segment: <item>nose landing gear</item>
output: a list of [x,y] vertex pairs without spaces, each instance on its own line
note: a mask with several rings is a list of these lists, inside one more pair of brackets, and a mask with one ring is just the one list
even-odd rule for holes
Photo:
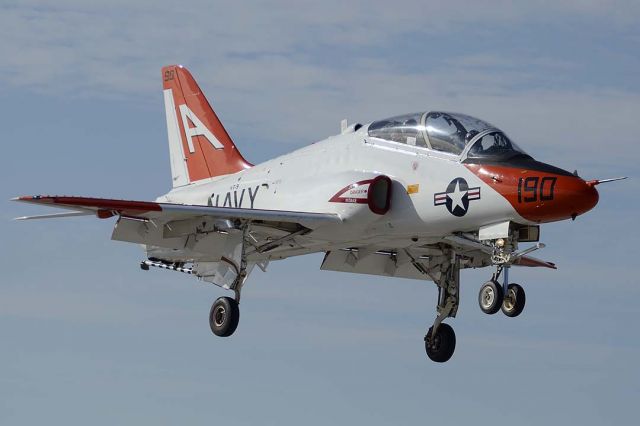
[[484,313],[492,315],[496,313],[500,310],[503,300],[503,290],[501,285],[494,280],[489,280],[480,289],[478,298],[479,306]]
[[524,288],[518,284],[512,283],[508,285],[507,293],[504,296],[504,298],[501,309],[504,314],[509,317],[515,317],[519,315],[523,310],[525,306],[526,298]]
[[[524,288],[518,284],[514,283],[508,283],[508,277],[509,265],[498,265],[497,270],[491,280],[483,284],[479,292],[478,300],[480,308],[486,314],[494,314],[501,310],[507,317],[515,317],[521,314],[525,306],[526,298]],[[504,270],[503,285],[498,284],[498,279]]]

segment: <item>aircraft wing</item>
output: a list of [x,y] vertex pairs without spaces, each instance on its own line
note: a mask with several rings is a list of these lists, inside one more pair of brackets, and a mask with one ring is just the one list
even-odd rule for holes
[[15,219],[21,220],[88,215],[94,214],[99,218],[108,218],[114,216],[119,216],[131,218],[168,220],[185,219],[195,217],[211,217],[234,220],[238,219],[254,222],[281,223],[290,223],[299,224],[312,230],[324,224],[342,222],[338,214],[294,211],[217,207],[198,205],[189,205],[126,200],[64,196],[54,196],[36,195],[17,197],[12,200],[16,201],[37,204],[64,209],[71,210],[71,212],[51,215],[31,216],[20,217]]
[[[17,201],[66,209],[64,213],[22,217],[18,220],[93,215],[103,219],[118,216],[111,238],[112,240],[145,245],[149,260],[143,262],[143,267],[156,266],[197,275],[200,279],[230,289],[246,259],[247,274],[256,264],[265,269],[272,255],[282,258],[289,256],[285,253],[277,253],[281,249],[306,249],[296,241],[297,237],[305,235],[322,226],[342,222],[338,214],[314,212],[232,208],[111,199],[63,196],[24,196],[13,199]],[[237,226],[238,219],[247,226]],[[193,266],[185,267],[186,262]],[[310,248],[309,252],[318,251]]]

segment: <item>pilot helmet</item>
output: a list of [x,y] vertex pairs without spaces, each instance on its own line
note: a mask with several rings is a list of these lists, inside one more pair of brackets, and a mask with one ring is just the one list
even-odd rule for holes
[[479,132],[476,130],[470,130],[470,131],[466,133],[465,140],[467,143],[471,141]]

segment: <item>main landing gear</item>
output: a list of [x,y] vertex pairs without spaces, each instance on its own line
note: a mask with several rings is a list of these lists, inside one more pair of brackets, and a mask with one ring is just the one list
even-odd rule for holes
[[[525,306],[526,300],[526,296],[523,287],[515,283],[508,283],[508,274],[509,266],[498,266],[497,271],[492,278],[484,284],[479,291],[478,300],[480,308],[486,314],[494,314],[501,310],[507,317],[515,317],[521,314]],[[502,272],[504,271],[503,284],[499,284],[498,280]]]
[[441,265],[440,271],[435,274],[426,271],[432,278],[438,287],[438,293],[437,317],[425,336],[425,348],[427,355],[432,361],[442,363],[448,361],[452,356],[455,350],[456,342],[456,337],[453,328],[447,324],[442,322],[446,317],[455,317],[459,304],[459,282],[460,260],[458,256],[452,251],[444,253],[444,260]]
[[230,337],[235,331],[239,322],[240,313],[239,306],[241,289],[243,284],[246,279],[246,263],[241,261],[241,267],[238,275],[231,288],[235,294],[235,298],[227,297],[219,297],[212,305],[209,315],[209,324],[212,331],[216,336],[223,337]]
[[232,335],[238,326],[240,313],[238,303],[235,299],[228,297],[220,297],[212,305],[209,316],[209,322],[212,332],[219,337],[227,337]]
[[229,288],[234,291],[235,298],[227,297],[219,297],[212,305],[209,315],[209,324],[212,331],[216,336],[223,337],[230,337],[235,331],[239,323],[240,313],[239,306],[241,291],[247,277],[247,262],[246,255],[248,226],[245,222],[242,227],[242,236],[240,252],[240,260],[235,279]]
[[[438,287],[437,317],[424,338],[427,356],[433,361],[442,363],[448,361],[454,353],[456,344],[456,337],[452,328],[442,321],[449,317],[455,317],[459,306],[460,256],[456,254],[454,250],[444,248],[442,252],[442,257],[433,257],[433,262],[438,267],[428,270],[424,268],[413,259],[414,266],[433,280]],[[521,314],[525,306],[526,298],[525,291],[519,284],[509,283],[509,269],[516,258],[544,246],[540,244],[521,252],[513,252],[512,243],[505,247],[505,242],[498,240],[494,245],[494,252],[491,260],[496,269],[491,279],[482,286],[479,293],[478,300],[481,310],[487,314],[494,314],[501,310],[507,317],[515,317]]]
[[[221,297],[215,300],[211,307],[209,314],[209,324],[212,331],[215,335],[222,337],[227,337],[233,334],[238,326],[240,313],[239,308],[240,293],[247,275],[246,270],[246,261],[240,261],[239,273],[231,287],[235,294],[235,298],[227,297]],[[193,270],[184,266],[182,263],[173,263],[152,258],[144,261],[140,264],[141,269],[148,270],[151,266],[180,272],[188,274],[193,274]]]
[[426,336],[425,337],[425,347],[428,357],[433,361],[441,363],[448,361],[452,356],[455,350],[456,342],[456,338],[455,333],[452,327],[445,323],[441,323],[436,330],[435,335],[433,332],[434,326],[430,327]]

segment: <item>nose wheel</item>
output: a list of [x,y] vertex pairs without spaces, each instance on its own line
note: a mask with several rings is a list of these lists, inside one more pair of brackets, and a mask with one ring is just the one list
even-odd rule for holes
[[501,307],[502,311],[506,316],[511,317],[515,317],[521,314],[525,306],[526,298],[524,289],[518,284],[512,283],[508,285],[507,293],[504,295],[504,299]]
[[497,313],[500,309],[503,302],[503,291],[502,286],[492,279],[484,284],[479,291],[478,300],[480,308],[485,314],[489,314],[491,315]]
[[[491,280],[482,285],[479,292],[478,301],[481,310],[487,314],[494,314],[501,310],[507,317],[515,317],[521,314],[524,309],[526,301],[526,295],[523,287],[515,283],[508,284],[508,267],[498,267],[498,270]],[[504,269],[504,282],[502,285],[498,283],[498,278]]]

